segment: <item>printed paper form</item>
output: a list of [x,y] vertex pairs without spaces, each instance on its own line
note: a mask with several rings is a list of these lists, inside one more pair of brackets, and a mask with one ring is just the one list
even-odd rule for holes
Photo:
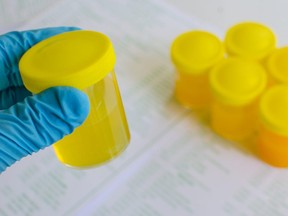
[[264,164],[246,149],[220,139],[198,118],[196,114],[179,106],[173,97],[174,73],[169,56],[169,49],[172,41],[178,34],[191,29],[206,29],[222,36],[223,32],[194,19],[186,17],[164,3],[152,0],[142,1],[129,0],[115,1],[110,0],[102,1],[69,1],[62,0],[47,8],[42,15],[37,12],[49,4],[37,5],[39,9],[34,10],[35,16],[34,20],[23,17],[25,23],[11,22],[12,27],[6,26],[5,30],[28,29],[48,26],[71,25],[104,32],[110,36],[115,46],[117,57],[116,71],[131,131],[132,139],[130,145],[125,153],[107,165],[94,169],[82,171],[68,168],[60,164],[55,157],[52,147],[24,159],[9,169],[0,176],[0,215],[48,215],[113,215],[122,216],[187,215],[223,216],[230,215],[288,215],[288,171],[269,167]]

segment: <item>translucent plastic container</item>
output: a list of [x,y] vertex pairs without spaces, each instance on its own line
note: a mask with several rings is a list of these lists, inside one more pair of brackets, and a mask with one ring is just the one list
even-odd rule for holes
[[267,77],[264,68],[259,64],[255,62],[238,58],[229,58],[224,60],[212,69],[209,77],[211,89],[213,96],[213,101],[211,107],[211,120],[212,128],[221,136],[227,139],[235,141],[243,141],[248,139],[252,136],[256,129],[256,117],[257,99],[264,89],[266,85]]
[[239,57],[246,58],[259,61],[259,62],[263,63],[268,55],[275,49],[276,45],[276,38],[272,30],[266,26],[259,23],[251,22],[244,22],[233,26],[228,30],[226,34],[224,44],[225,42],[225,47],[229,56]]
[[288,167],[288,110],[288,85],[275,85],[268,90],[264,93],[260,100],[259,109],[259,129],[257,141],[257,151],[261,159],[269,164],[273,166],[280,167]]
[[33,93],[37,93],[50,87],[55,86],[71,86],[83,90],[88,96],[90,100],[90,112],[87,118],[83,124],[75,129],[73,133],[65,137],[53,145],[58,159],[63,163],[69,166],[80,168],[86,168],[98,165],[110,160],[121,153],[128,145],[130,138],[129,131],[115,74],[113,70],[116,58],[111,42],[108,37],[100,33],[91,31],[82,31],[77,31],[69,32],[54,36],[39,43],[27,51],[21,59],[19,66],[25,87]]
[[187,108],[205,109],[208,107],[211,101],[211,93],[209,87],[208,77],[209,71],[218,61],[224,58],[224,49],[221,41],[213,34],[203,31],[191,31],[179,35],[174,41],[171,48],[171,57],[176,69],[177,76],[176,78],[175,95],[178,101]]

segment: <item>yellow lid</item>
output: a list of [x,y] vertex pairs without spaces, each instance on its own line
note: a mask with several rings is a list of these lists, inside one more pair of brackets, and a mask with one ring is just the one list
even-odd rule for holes
[[25,53],[21,59],[19,65],[20,72],[24,84],[27,89],[34,93],[37,93],[50,87],[57,86],[71,86],[79,89],[83,89],[94,84],[106,76],[114,67],[116,59],[112,44],[108,37],[101,33],[92,31],[80,30],[60,34],[42,41],[34,46]]
[[266,85],[267,78],[266,73],[264,69],[261,65],[256,62],[239,58],[229,58],[224,60],[215,66],[211,71],[209,79],[212,92],[215,97],[222,102],[226,104],[235,105],[243,105],[249,103],[259,95],[264,89]]
[[224,49],[221,41],[214,35],[208,32],[202,31],[191,31],[182,34],[177,37],[174,41],[171,48],[171,54],[172,60],[178,70],[190,73],[200,73],[209,68],[214,64],[224,57]]
[[228,53],[233,56],[238,56],[242,57],[256,60],[260,60],[264,58],[275,48],[276,44],[276,39],[274,33],[267,27],[263,25],[258,23],[249,22],[245,22],[236,25],[232,27],[227,31],[225,39],[225,45]]
[[281,82],[287,84],[288,84],[288,47],[284,47],[274,51],[269,57],[267,61],[267,67],[272,77],[279,82]]
[[261,123],[262,122],[267,129],[269,129],[274,132],[285,136],[288,136],[288,86],[284,85],[277,85],[272,87],[264,93],[262,97],[261,97],[259,109]]

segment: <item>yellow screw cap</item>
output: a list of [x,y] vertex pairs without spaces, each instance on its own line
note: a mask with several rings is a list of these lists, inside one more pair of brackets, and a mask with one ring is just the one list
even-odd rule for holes
[[175,39],[172,45],[171,50],[171,57],[173,62],[177,68],[179,70],[190,73],[198,74],[204,71],[209,68],[218,61],[224,57],[224,49],[222,44],[220,40],[214,35],[208,32],[202,31],[191,31],[182,34]]
[[269,57],[267,61],[267,67],[272,77],[279,82],[281,82],[287,84],[288,84],[288,47],[284,47],[274,51]]
[[114,67],[116,59],[112,44],[108,37],[98,32],[81,30],[79,31],[75,31],[63,33],[52,37],[42,41],[31,48],[24,54],[20,61],[19,66],[20,71],[25,87],[33,93],[37,93],[50,87],[57,86],[71,86],[79,89],[83,89],[94,84],[106,76]]
[[253,100],[263,91],[266,85],[267,79],[266,73],[264,69],[261,65],[256,62],[239,58],[229,58],[224,60],[215,66],[212,70],[210,74],[209,80],[212,92],[215,97],[222,102],[226,104],[233,105],[242,105],[250,103]]
[[267,27],[263,25],[258,23],[249,22],[245,22],[236,25],[232,27],[227,31],[225,39],[225,46],[228,53],[232,56],[238,56],[251,59],[257,60],[261,60],[267,56],[275,48],[276,44],[276,38],[273,32]]
[[272,87],[264,93],[260,100],[260,104],[259,108],[260,118],[261,121],[266,128],[276,133],[281,135],[288,136],[288,123],[287,125],[288,119],[288,86],[284,85],[277,85]]

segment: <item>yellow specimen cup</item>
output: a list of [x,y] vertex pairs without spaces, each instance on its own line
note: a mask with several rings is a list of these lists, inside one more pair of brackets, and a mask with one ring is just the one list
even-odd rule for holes
[[224,48],[222,42],[214,35],[208,32],[202,31],[191,31],[179,35],[174,41],[171,47],[171,58],[176,68],[177,74],[175,90],[175,94],[178,101],[185,106],[191,108],[207,108],[211,100],[211,94],[209,89],[208,74],[211,67],[221,59],[224,58]]
[[232,26],[227,32],[225,38],[225,46],[227,53],[231,56],[239,56],[239,57],[262,61],[268,56],[270,52],[274,50],[276,46],[276,38],[272,30],[266,26],[259,23],[251,22],[245,22]]
[[264,93],[260,100],[259,109],[259,132],[257,142],[257,150],[259,155],[264,161],[273,166],[280,167],[288,167],[288,107],[288,85],[275,85],[268,90]]
[[75,129],[73,133],[65,137],[53,145],[58,159],[65,164],[73,167],[82,168],[92,167],[103,163],[113,158],[121,153],[129,143],[130,137],[129,131],[114,71],[114,67],[116,59],[112,44],[108,37],[101,33],[92,31],[81,30],[59,34],[47,39],[35,45],[24,54],[20,61],[19,66],[24,85],[27,89],[36,94],[50,87],[57,86],[71,86],[79,89],[86,93],[90,100],[90,112],[87,118],[83,124]]
[[209,76],[211,89],[213,96],[213,102],[211,108],[211,121],[212,127],[218,134],[227,139],[237,141],[243,141],[247,139],[255,132],[256,126],[256,107],[257,99],[264,89],[266,85],[267,77],[264,68],[256,62],[239,58],[227,58],[214,67]]
[[270,77],[272,78],[274,82],[288,84],[288,47],[284,47],[277,49],[271,53],[267,60],[267,64],[266,65],[269,72]]

